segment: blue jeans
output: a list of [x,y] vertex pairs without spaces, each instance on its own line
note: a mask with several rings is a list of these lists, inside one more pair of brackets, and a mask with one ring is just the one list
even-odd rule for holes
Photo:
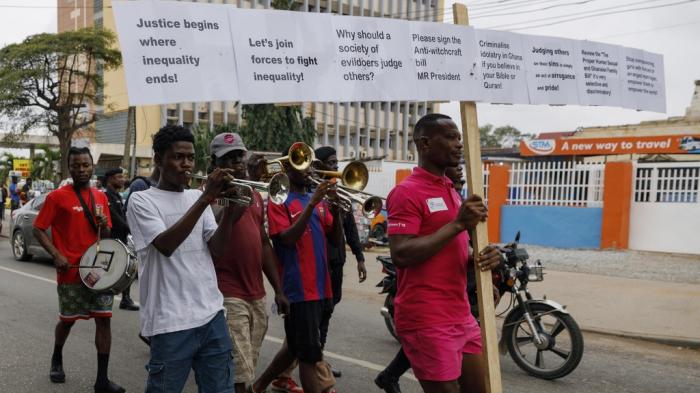
[[150,360],[146,368],[149,374],[145,393],[170,393],[182,391],[189,375],[190,368],[194,370],[199,393],[234,393],[234,376],[232,356],[232,345],[223,311],[220,311],[211,321],[202,326],[186,330],[162,334],[151,337],[150,354]]

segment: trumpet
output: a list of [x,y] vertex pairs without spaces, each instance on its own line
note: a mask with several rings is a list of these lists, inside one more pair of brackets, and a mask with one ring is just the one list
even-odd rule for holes
[[288,161],[295,170],[302,171],[306,170],[315,160],[314,150],[309,146],[302,142],[295,142],[289,149],[287,155],[282,157],[271,160],[267,160],[262,163],[263,167],[263,178],[269,178],[275,174],[284,172],[283,163]]
[[367,185],[369,177],[369,173],[365,164],[359,161],[352,161],[343,170],[342,172],[338,171],[331,171],[314,169],[314,172],[324,178],[339,178],[342,184],[347,188],[358,191],[363,190]]
[[[334,171],[318,170],[314,169],[314,173],[326,178],[339,178],[343,185],[336,185],[336,191],[338,195],[338,200],[331,200],[330,203],[335,203],[344,211],[349,213],[352,209],[352,203],[359,203],[362,207],[362,212],[364,216],[371,219],[380,213],[383,207],[383,201],[380,197],[369,194],[362,191],[368,183],[369,173],[365,164],[359,161],[353,161],[346,166],[342,172]],[[318,179],[312,178],[312,181],[317,185],[322,181]]]
[[[268,192],[269,196],[271,202],[278,205],[283,204],[286,200],[288,196],[290,185],[287,175],[283,173],[277,173],[271,177],[269,183],[237,179],[230,182],[230,186],[236,190],[237,197],[222,197],[217,199],[217,203],[221,206],[228,206],[232,203],[244,206],[250,206],[254,200],[253,191],[255,190]],[[193,179],[206,180],[207,176],[187,173]]]

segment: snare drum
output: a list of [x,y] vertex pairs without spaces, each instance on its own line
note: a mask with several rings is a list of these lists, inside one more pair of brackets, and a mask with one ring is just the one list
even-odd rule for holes
[[118,294],[131,285],[137,275],[138,269],[136,256],[125,244],[118,240],[114,239],[103,239],[99,241],[99,253],[97,253],[97,243],[93,244],[85,253],[81,258],[79,274],[83,283],[93,292]]

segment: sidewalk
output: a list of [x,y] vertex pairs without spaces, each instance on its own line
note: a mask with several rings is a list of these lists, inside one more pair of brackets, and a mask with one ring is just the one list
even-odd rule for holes
[[[565,306],[583,330],[600,333],[652,340],[673,345],[700,348],[700,285],[624,278],[585,273],[578,273],[554,271],[545,267],[545,278],[543,282],[532,283],[529,288],[534,297],[541,298],[545,296],[549,299]],[[368,280],[362,284],[358,284],[354,267],[355,261],[351,253],[348,253],[348,261],[346,265],[344,285],[352,292],[358,292],[368,295],[379,291],[373,286],[383,278],[380,265],[376,260],[376,255],[388,255],[388,249],[384,252],[365,252]]]

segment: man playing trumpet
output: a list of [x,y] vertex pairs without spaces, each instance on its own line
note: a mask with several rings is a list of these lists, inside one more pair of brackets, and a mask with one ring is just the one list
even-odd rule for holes
[[[219,288],[223,294],[229,333],[233,342],[233,356],[236,372],[234,380],[236,393],[245,393],[246,385],[253,382],[259,354],[268,325],[268,319],[265,307],[265,290],[263,280],[263,271],[275,292],[275,302],[279,313],[289,314],[289,304],[282,290],[276,263],[276,258],[266,231],[262,196],[256,191],[252,191],[253,201],[249,206],[241,205],[233,209],[239,211],[234,216],[235,223],[227,223],[220,220],[225,209],[214,204],[212,207],[220,225],[232,225],[229,253],[213,259]],[[240,136],[235,133],[223,133],[215,136],[211,143],[210,150],[213,168],[228,169],[238,179],[245,179],[247,175],[244,160],[247,150]]]
[[[285,204],[268,204],[269,232],[282,267],[283,289],[290,303],[290,313],[286,315],[284,323],[286,342],[265,371],[252,386],[252,393],[262,392],[274,378],[292,365],[295,359],[299,360],[300,379],[305,393],[317,393],[330,390],[335,382],[328,367],[323,365],[323,350],[320,339],[321,327],[330,317],[332,310],[332,292],[327,257],[327,240],[336,245],[342,244],[341,224],[338,208],[329,206],[324,199],[330,192],[330,182],[326,181],[320,183],[313,194],[307,191],[311,185],[311,168],[295,169],[289,161],[284,161],[283,165],[290,182],[290,192]],[[290,150],[285,149],[283,156]]]
[[194,137],[189,130],[180,126],[169,125],[160,129],[153,137],[154,160],[161,173],[158,185],[132,195],[130,199],[127,218],[139,258],[139,265],[142,335],[151,339],[146,392],[181,392],[187,380],[190,368],[194,370],[200,391],[234,393],[234,371],[231,357],[232,345],[224,316],[223,297],[219,290],[212,257],[218,259],[231,251],[229,245],[233,232],[232,218],[236,213],[236,206],[232,205],[222,211],[221,225],[217,226],[210,204],[216,199],[226,196],[234,177],[229,169],[216,169],[210,174],[204,191],[186,189],[194,167]]

